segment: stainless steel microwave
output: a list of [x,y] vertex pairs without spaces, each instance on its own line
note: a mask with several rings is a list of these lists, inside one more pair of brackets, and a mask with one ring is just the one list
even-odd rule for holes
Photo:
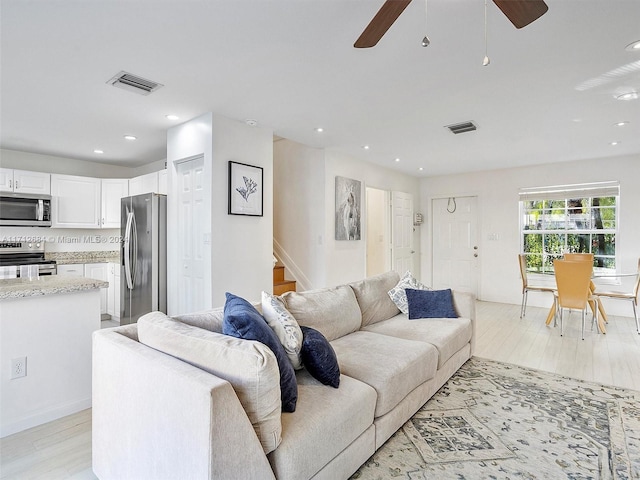
[[0,226],[26,226],[51,227],[51,195],[26,194],[6,193],[2,192],[0,195]]

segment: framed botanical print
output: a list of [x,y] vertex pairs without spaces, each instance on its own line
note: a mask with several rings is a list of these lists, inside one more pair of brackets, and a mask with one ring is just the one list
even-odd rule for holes
[[263,216],[263,168],[237,162],[229,161],[229,191],[228,214],[235,215]]

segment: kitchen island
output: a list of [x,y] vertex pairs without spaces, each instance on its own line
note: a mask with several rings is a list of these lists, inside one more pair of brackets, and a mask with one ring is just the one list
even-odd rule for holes
[[[108,282],[80,277],[48,276],[34,279],[10,279],[0,280],[0,393],[0,438],[91,407],[91,350],[92,333],[100,328],[100,289],[108,287]],[[16,376],[13,366],[17,362],[22,366],[16,370],[26,372],[26,376]]]

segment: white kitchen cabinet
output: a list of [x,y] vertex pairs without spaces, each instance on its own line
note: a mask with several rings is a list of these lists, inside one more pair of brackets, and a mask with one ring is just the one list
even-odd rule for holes
[[136,177],[129,180],[129,195],[133,196],[146,193],[158,193],[158,172],[154,172]]
[[[85,277],[109,282],[109,264],[105,263],[90,263],[88,264],[84,264],[84,275]],[[101,314],[108,314],[108,306],[109,290],[111,286],[111,282],[108,288],[104,288],[100,289],[101,309]]]
[[57,275],[72,276],[77,276],[84,277],[84,264],[64,264],[62,265],[57,265]]
[[121,198],[128,196],[129,184],[128,179],[101,179],[101,218],[100,222],[101,228],[120,228],[121,224]]
[[52,175],[45,173],[37,172],[2,168],[0,171],[0,191],[7,192],[33,194],[50,194],[51,190],[50,179]]
[[0,168],[0,192],[13,192],[13,169]]
[[52,211],[52,228],[100,228],[101,214],[101,179],[87,177],[52,174],[51,179]]
[[109,284],[108,295],[107,312],[114,320],[119,321],[120,313],[120,263],[109,263]]

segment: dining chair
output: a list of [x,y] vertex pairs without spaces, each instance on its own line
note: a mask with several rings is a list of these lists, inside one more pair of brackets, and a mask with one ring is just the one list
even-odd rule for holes
[[594,253],[565,253],[563,254],[563,258],[564,260],[575,261],[590,261],[591,264],[593,264],[594,257]]
[[[582,338],[584,341],[585,317],[585,312],[588,304],[592,300],[596,306],[598,301],[596,296],[592,295],[589,287],[593,268],[593,264],[582,261],[559,260],[559,259],[554,261],[554,266],[557,288],[556,295],[556,304],[559,311],[560,319],[561,336],[563,336],[563,320],[564,308],[573,309],[582,311]],[[594,309],[592,324],[592,329],[596,319],[596,315],[597,309]]]
[[[594,253],[566,253],[562,255],[564,260],[575,261],[583,261],[588,262],[593,266],[594,260]],[[602,318],[605,323],[609,323],[608,322],[607,316],[601,303],[598,305],[598,309]],[[595,303],[590,301],[589,305],[593,312],[596,313],[596,307]],[[590,289],[592,293],[597,289],[595,285],[592,280],[590,283]]]
[[606,297],[614,299],[628,300],[632,302],[634,316],[636,324],[637,332],[640,335],[640,323],[638,315],[638,298],[640,291],[640,259],[639,257],[636,277],[634,286],[631,292],[605,291],[601,291],[596,289],[595,294],[599,297]]
[[533,291],[546,292],[553,293],[556,289],[550,286],[534,285],[529,285],[526,267],[526,254],[519,254],[519,262],[522,284],[522,296],[521,311],[520,318],[523,318],[526,314],[526,310],[528,294],[529,291]]

